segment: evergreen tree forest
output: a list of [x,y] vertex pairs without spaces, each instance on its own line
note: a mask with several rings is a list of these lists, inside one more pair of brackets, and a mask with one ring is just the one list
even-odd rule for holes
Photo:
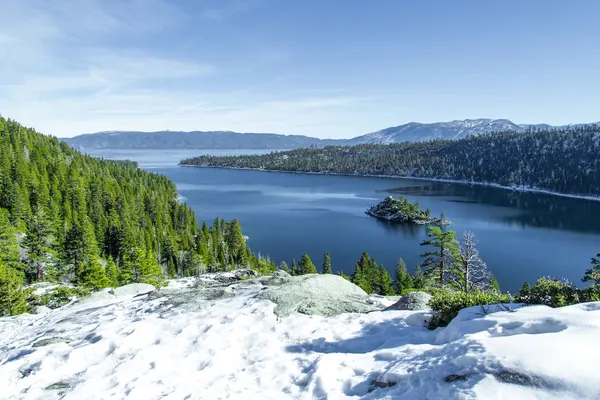
[[373,293],[386,296],[394,294],[393,282],[391,277],[383,265],[378,265],[375,259],[371,258],[367,252],[363,252],[360,259],[357,263],[353,275],[352,273],[351,281],[362,289],[367,293],[371,294]]
[[95,289],[135,282],[148,282],[159,285],[164,277],[189,276],[205,271],[227,270],[239,266],[254,268],[264,272],[276,270],[275,265],[268,258],[256,257],[247,247],[238,221],[228,222],[217,218],[211,228],[204,224],[200,229],[192,209],[179,201],[175,185],[165,177],[139,169],[135,162],[102,160],[81,154],[55,138],[38,133],[9,119],[0,118],[0,293],[0,314],[11,314],[21,309],[21,299],[14,298],[22,284],[40,281],[71,282]]
[[206,156],[183,160],[181,164],[205,167],[230,167],[302,172],[335,173],[358,175],[378,175],[442,179],[481,183],[488,183],[511,187],[525,187],[546,190],[559,193],[598,196],[600,191],[600,126],[589,125],[562,129],[532,131],[528,133],[498,132],[456,140],[437,140],[426,142],[409,142],[387,145],[334,146],[322,148],[310,148],[262,155],[228,156],[224,157]]

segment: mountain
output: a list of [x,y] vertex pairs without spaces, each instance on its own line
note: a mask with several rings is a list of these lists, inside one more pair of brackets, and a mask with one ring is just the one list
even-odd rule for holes
[[421,123],[413,122],[398,126],[388,128],[350,139],[321,139],[299,135],[285,135],[268,133],[239,133],[228,131],[212,131],[208,132],[196,131],[189,132],[173,131],[144,132],[122,131],[112,131],[81,135],[63,140],[75,148],[149,149],[292,149],[312,147],[322,147],[332,145],[384,144],[426,141],[436,139],[456,139],[498,131],[513,131],[524,134],[532,129],[541,130],[562,129],[572,127],[580,127],[588,124],[580,124],[563,126],[516,124],[506,119],[468,119],[434,123]]
[[351,139],[352,144],[389,144],[409,141],[410,142],[431,140],[436,139],[457,139],[473,135],[477,135],[494,131],[508,131],[525,132],[529,125],[518,125],[507,119],[473,119],[471,120],[457,120],[448,122],[430,123],[429,124],[413,122],[398,126],[388,128]]
[[422,123],[413,122],[398,126],[388,128],[351,139],[346,143],[350,145],[367,144],[388,144],[404,142],[415,142],[439,139],[448,139],[452,140],[479,135],[491,132],[508,131],[513,131],[519,133],[524,133],[533,130],[544,130],[577,128],[589,125],[596,125],[599,123],[565,125],[561,126],[554,126],[547,124],[516,124],[507,119],[468,119],[464,120],[456,120],[448,122],[430,123],[426,124]]
[[515,132],[502,132],[492,135],[473,135],[456,140],[393,143],[385,145],[365,144],[349,147],[334,146],[325,148],[296,149],[291,151],[258,155],[247,155],[219,157],[208,155],[182,160],[180,164],[204,167],[222,167],[275,170],[280,171],[409,177],[448,180],[498,185],[507,187],[530,188],[570,195],[600,196],[600,178],[598,156],[600,149],[600,124],[548,130],[537,130],[526,134]]
[[75,148],[101,148],[124,149],[292,149],[316,146],[324,146],[337,143],[333,140],[324,140],[316,138],[298,135],[288,135],[261,133],[240,133],[228,131],[211,131],[207,132],[199,131],[186,132],[178,131],[139,132],[135,131],[110,131],[90,134],[85,134],[70,138],[62,139],[68,144]]

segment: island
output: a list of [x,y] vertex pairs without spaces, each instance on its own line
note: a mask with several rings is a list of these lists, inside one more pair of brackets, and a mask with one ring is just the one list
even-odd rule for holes
[[448,225],[452,222],[444,218],[443,214],[439,219],[431,216],[430,210],[421,210],[416,202],[412,203],[404,197],[400,197],[395,199],[390,195],[378,204],[373,206],[366,211],[367,214],[373,217],[389,221],[401,223],[425,224]]

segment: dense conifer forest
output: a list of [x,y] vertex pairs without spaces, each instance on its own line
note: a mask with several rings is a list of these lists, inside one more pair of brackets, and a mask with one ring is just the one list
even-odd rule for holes
[[132,161],[107,161],[83,155],[53,137],[43,135],[14,121],[0,118],[0,315],[22,311],[23,299],[19,290],[22,284],[43,281],[75,283],[93,289],[146,281],[160,286],[163,277],[188,276],[204,271],[219,271],[241,266],[265,272],[275,270],[275,265],[269,259],[255,256],[247,246],[238,221],[227,222],[217,218],[211,227],[198,225],[193,211],[186,205],[179,202],[175,185],[164,176],[143,171]]
[[323,148],[312,148],[250,156],[229,156],[225,157],[205,156],[183,160],[181,164],[205,167],[223,167],[260,169],[282,171],[411,177],[497,184],[502,186],[532,188],[567,194],[596,196],[600,194],[600,126],[590,125],[574,128],[532,131],[527,133],[499,132],[457,140],[437,140],[426,142],[383,145],[360,145],[351,147],[335,146]]
[[[68,301],[72,294],[83,295],[89,291],[143,281],[160,287],[167,277],[195,276],[205,272],[225,271],[238,268],[250,268],[262,274],[272,273],[279,268],[268,258],[255,255],[248,247],[239,222],[216,218],[212,225],[198,225],[193,211],[179,201],[175,185],[164,176],[141,170],[132,161],[107,161],[83,155],[53,137],[42,135],[13,121],[0,118],[0,316],[19,314],[49,301],[58,306]],[[306,149],[263,156],[226,157],[204,157],[184,162],[192,164],[307,171],[399,175],[410,166],[412,175],[523,185],[565,192],[598,194],[598,129],[586,127],[564,131],[534,132],[527,134],[500,133],[453,142],[444,141],[386,146],[333,147],[322,149]],[[447,323],[460,308],[469,305],[511,300],[510,296],[501,293],[497,283],[479,256],[474,235],[466,232],[459,240],[453,231],[431,226],[428,238],[420,244],[427,247],[421,264],[410,274],[400,258],[393,280],[386,269],[365,252],[359,259],[351,276],[336,272],[369,293],[389,295],[421,290],[436,294],[437,308],[448,308],[443,319],[435,320],[435,326]],[[571,283],[543,277],[531,286],[526,282],[516,299],[525,303],[558,306],[600,299],[599,254],[582,280],[591,286],[580,289]],[[46,298],[31,298],[33,289],[23,290],[23,285],[42,281],[75,285],[61,286]],[[284,262],[279,269],[297,275],[317,273],[317,268],[305,252],[298,263],[293,259],[290,269]],[[320,273],[331,274],[334,270],[330,254],[325,253]],[[505,182],[508,166],[515,164],[520,155],[519,169],[510,172],[510,179]],[[550,168],[543,175],[542,167]]]

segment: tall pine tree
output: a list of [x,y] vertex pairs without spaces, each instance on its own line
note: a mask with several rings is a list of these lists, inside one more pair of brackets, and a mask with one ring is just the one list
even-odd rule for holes
[[332,267],[330,254],[328,251],[326,254],[325,252],[324,259],[322,273],[325,274],[332,274]]
[[0,262],[4,262],[9,267],[17,269],[23,269],[20,261],[18,245],[16,237],[16,232],[9,220],[7,211],[0,209]]
[[315,266],[312,262],[310,258],[307,253],[304,253],[299,263],[298,269],[299,267],[298,274],[301,275],[312,274],[316,274],[317,270]]
[[51,224],[43,210],[39,210],[27,223],[27,230],[23,243],[26,249],[30,267],[28,273],[32,280],[43,280],[46,267],[52,262],[50,257],[53,250],[51,246],[52,240]]
[[0,317],[15,315],[23,313],[27,311],[24,292],[22,290],[23,274],[16,270],[6,265],[4,262],[0,261]]
[[425,252],[422,257],[426,258],[421,265],[426,268],[426,275],[438,286],[442,286],[446,285],[449,276],[459,256],[459,248],[454,231],[444,231],[440,228],[436,226],[428,228],[428,235],[429,239],[422,242],[420,246],[432,246],[434,250]]
[[373,291],[371,283],[371,275],[370,271],[371,259],[366,251],[362,253],[361,257],[357,263],[354,271],[351,278],[351,281],[362,289],[367,293],[372,293]]
[[400,258],[395,268],[395,277],[394,286],[396,293],[400,295],[406,290],[413,288],[413,280],[411,276],[408,272],[404,260]]

